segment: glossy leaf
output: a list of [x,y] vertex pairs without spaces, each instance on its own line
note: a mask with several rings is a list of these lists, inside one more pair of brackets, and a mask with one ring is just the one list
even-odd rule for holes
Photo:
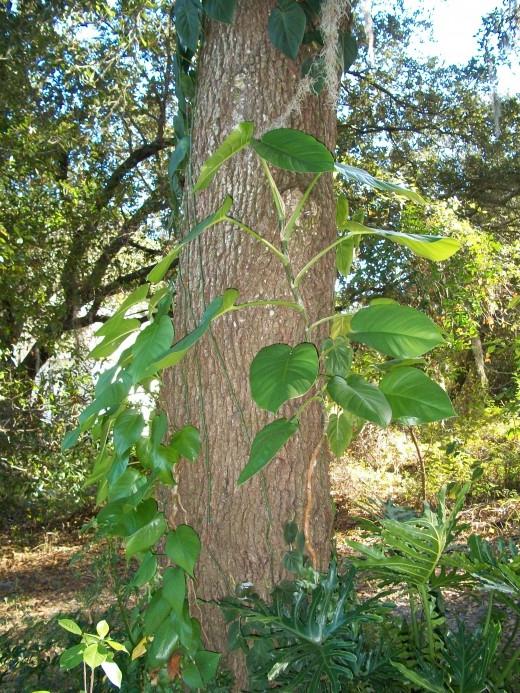
[[135,574],[131,582],[131,585],[137,587],[141,587],[153,579],[157,571],[157,559],[155,555],[151,553],[147,553]]
[[384,427],[390,423],[392,416],[392,410],[383,392],[374,385],[366,381],[358,375],[350,375],[347,379],[337,376],[333,377],[328,384],[327,389],[328,393],[332,399],[344,409],[361,418],[372,422]]
[[295,60],[302,42],[305,31],[306,23],[306,16],[304,11],[298,3],[294,0],[278,0],[278,4],[271,12],[268,23],[268,34],[272,44],[279,50],[291,59]]
[[160,625],[157,630],[153,634],[153,641],[149,649],[147,657],[147,663],[149,667],[156,668],[165,664],[179,644],[179,636],[176,622],[171,618],[166,618]]
[[203,8],[206,14],[212,19],[229,24],[233,23],[236,7],[236,0],[203,0]]
[[326,374],[331,376],[338,375],[346,378],[352,365],[353,355],[348,339],[342,336],[339,336],[334,339],[327,339],[323,342],[321,350],[324,358],[325,370]]
[[129,537],[126,544],[126,556],[130,557],[138,553],[145,551],[156,544],[167,528],[166,522],[162,514],[158,514],[154,519]]
[[200,538],[193,528],[187,525],[179,525],[176,529],[168,534],[166,542],[166,553],[171,560],[193,577],[195,565],[199,557],[201,548]]
[[183,569],[178,567],[174,568],[166,568],[163,577],[163,583],[162,592],[163,596],[168,602],[177,615],[182,619],[182,615],[186,594],[186,590],[185,573]]
[[[169,603],[162,595],[162,590],[158,590],[154,594],[151,599],[145,612],[144,618],[143,631],[145,635],[154,636],[161,625],[169,615],[171,611],[171,607]],[[171,624],[169,624],[170,630],[171,628]]]
[[118,455],[122,456],[140,439],[145,423],[142,415],[139,411],[132,409],[127,409],[118,416],[114,425],[113,433],[114,447]]
[[172,436],[170,443],[170,447],[176,450],[179,456],[187,459],[191,461],[195,461],[200,453],[201,443],[199,430],[192,425],[188,425],[175,432]]
[[287,128],[280,128],[265,133],[260,140],[252,140],[251,145],[260,156],[276,167],[292,171],[318,173],[318,172],[333,171],[334,163],[332,155],[324,145],[312,136],[303,132]]
[[352,317],[350,339],[367,345],[384,354],[398,358],[414,358],[420,356],[443,343],[444,339],[439,329],[427,315],[409,307],[394,303],[372,305],[359,311]]
[[299,422],[295,419],[289,420],[282,418],[268,424],[256,434],[252,444],[248,462],[240,474],[237,483],[240,485],[255,475],[269,463],[280,449],[286,444],[289,439],[299,428]]
[[274,344],[260,350],[253,360],[250,369],[250,383],[252,396],[258,406],[272,412],[276,412],[283,403],[291,399],[302,396],[313,386],[318,374],[318,354],[314,345],[309,343],[302,343],[294,347],[284,344]]
[[344,413],[339,414],[331,414],[329,420],[326,431],[326,433],[330,448],[335,456],[340,457],[345,451],[352,439],[352,423],[350,417]]
[[442,420],[456,415],[451,402],[446,392],[420,370],[408,367],[402,367],[394,370],[384,377],[379,385],[391,406],[394,420],[409,425],[422,424]]
[[141,332],[135,342],[132,348],[132,363],[129,370],[135,384],[140,381],[145,374],[150,363],[162,356],[169,348],[173,340],[174,333],[172,321],[170,315],[162,315],[160,318],[156,319]]
[[194,187],[194,191],[199,191],[208,187],[217,172],[222,165],[233,156],[249,144],[253,136],[254,130],[254,123],[245,121],[239,124],[224,140],[215,152],[206,161],[202,166],[197,182]]
[[367,186],[378,191],[390,193],[405,197],[417,204],[425,204],[425,200],[417,193],[403,186],[382,180],[373,176],[368,172],[357,167],[337,162],[333,165],[341,176],[350,182],[353,182]]
[[96,336],[104,336],[103,340],[93,348],[89,355],[89,358],[96,359],[102,359],[107,357],[114,353],[117,349],[130,335],[138,330],[141,325],[139,320],[135,319],[125,319],[120,315],[108,321],[97,331]]
[[105,638],[108,634],[110,629],[108,624],[106,620],[102,620],[97,623],[96,627],[96,631],[99,637],[101,638]]
[[186,49],[195,52],[197,47],[199,37],[201,30],[201,25],[200,10],[201,12],[200,0],[176,0],[175,7],[175,25],[177,36],[182,46]]

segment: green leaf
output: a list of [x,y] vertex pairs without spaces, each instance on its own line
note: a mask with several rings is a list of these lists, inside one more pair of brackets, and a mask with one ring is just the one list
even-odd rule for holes
[[96,333],[96,336],[104,336],[104,339],[89,353],[89,358],[96,359],[102,359],[109,356],[133,333],[140,329],[141,324],[138,319],[126,319],[120,314],[108,320]]
[[171,560],[193,577],[194,568],[200,554],[201,547],[200,538],[193,528],[187,525],[179,525],[176,529],[168,534],[166,542],[166,553]]
[[309,172],[314,173],[332,171],[334,167],[334,161],[332,155],[324,145],[312,136],[297,130],[286,128],[280,128],[265,133],[260,140],[252,140],[251,145],[262,158],[279,168],[299,172]]
[[349,231],[351,235],[376,235],[409,248],[418,256],[437,262],[446,260],[458,251],[462,244],[456,239],[448,237],[425,235],[427,234],[409,234],[398,232],[371,228],[355,221],[350,221],[345,224],[345,228]]
[[167,352],[173,340],[174,333],[172,321],[170,315],[163,315],[157,318],[140,333],[132,347],[132,363],[128,371],[132,377],[135,384],[142,379],[151,363]]
[[106,411],[108,413],[112,413],[118,409],[124,399],[128,394],[132,383],[127,374],[122,374],[121,379],[109,384],[102,390],[98,392],[96,387],[96,397],[92,403],[82,412],[78,418],[81,430],[85,430],[90,424],[90,420],[102,411]]
[[434,682],[429,681],[415,671],[408,668],[404,665],[390,660],[391,665],[395,668],[409,681],[422,689],[430,692],[431,693],[446,693],[446,687],[438,685]]
[[162,592],[163,596],[178,616],[182,618],[183,611],[186,594],[186,589],[185,572],[181,567],[171,568],[166,569],[163,576],[163,583]]
[[133,468],[129,468],[117,477],[114,483],[111,484],[109,490],[109,500],[114,501],[131,496],[137,492],[139,488],[146,484],[146,479],[140,472]]
[[328,393],[332,399],[344,409],[361,418],[372,422],[384,427],[390,423],[392,416],[392,410],[387,400],[381,390],[358,375],[351,375],[346,379],[335,375],[329,382],[327,386]]
[[352,65],[356,61],[358,54],[358,47],[356,39],[350,31],[340,32],[340,41],[342,50],[343,64],[343,72],[347,72]]
[[190,137],[186,136],[177,141],[177,145],[170,155],[168,166],[168,176],[171,183],[174,175],[190,151],[191,141]]
[[157,283],[161,281],[169,269],[172,264],[177,258],[180,253],[181,247],[177,244],[165,257],[161,259],[147,275],[147,280],[152,283]]
[[330,448],[335,456],[340,457],[351,442],[352,436],[352,422],[348,415],[344,413],[338,414],[331,414],[329,420],[326,431],[326,433]]
[[318,375],[318,354],[314,345],[309,343],[301,343],[294,347],[284,344],[274,344],[260,350],[254,358],[250,368],[250,383],[252,396],[258,406],[272,412],[276,412],[283,403],[291,399],[302,396],[312,387]]
[[165,619],[159,626],[157,630],[153,632],[153,641],[148,652],[147,659],[147,664],[152,668],[156,668],[166,663],[174,651],[178,647],[179,641],[179,635],[176,620],[170,617]]
[[444,339],[439,329],[427,315],[409,307],[393,303],[372,305],[359,311],[352,317],[350,337],[352,341],[361,342],[384,354],[398,358],[414,358],[420,356],[443,343]]
[[170,447],[174,449],[178,453],[179,457],[183,457],[191,461],[195,461],[200,453],[201,444],[200,439],[200,434],[197,428],[188,424],[174,433],[170,442]]
[[238,480],[238,485],[242,484],[256,474],[267,465],[281,448],[285,445],[288,440],[299,428],[299,422],[295,419],[289,420],[282,418],[268,424],[256,434],[252,444],[248,462],[240,474]]
[[95,644],[93,643],[85,648],[83,655],[83,661],[93,670],[102,664],[107,659],[107,655],[100,651],[99,644]]
[[195,661],[204,683],[207,684],[215,678],[221,654],[218,653],[204,650],[199,650],[195,656]]
[[59,619],[58,624],[64,629],[74,634],[78,635],[82,635],[82,631],[80,627],[75,622],[70,619]]
[[345,224],[349,219],[349,203],[345,195],[340,194],[338,197],[336,203],[336,229],[343,230]]
[[321,350],[324,357],[325,370],[326,374],[330,376],[339,375],[346,378],[351,368],[353,358],[353,354],[348,339],[342,336],[339,336],[334,339],[328,339],[324,340]]
[[178,39],[183,47],[192,52],[196,51],[201,29],[201,22],[200,13],[201,9],[200,0],[176,0],[175,7],[175,25]]
[[140,566],[136,572],[130,584],[135,587],[141,587],[152,580],[157,571],[157,559],[155,555],[151,553],[147,553],[144,558]]
[[150,366],[147,373],[150,377],[157,371],[175,365],[181,360],[189,349],[201,339],[208,329],[212,320],[230,310],[238,294],[237,289],[227,289],[222,296],[215,298],[209,305],[202,317],[198,327],[174,345],[161,359]]
[[337,162],[333,166],[340,174],[344,178],[350,181],[365,185],[378,191],[391,193],[405,197],[417,204],[425,204],[425,200],[417,193],[403,186],[388,182],[375,177],[363,169]]
[[[144,617],[143,631],[145,635],[152,636],[156,635],[161,625],[169,615],[171,611],[171,607],[169,603],[162,595],[162,589],[155,592],[146,609]],[[172,630],[170,622],[167,626]]]
[[117,309],[112,317],[114,318],[117,316],[124,316],[130,307],[145,301],[148,294],[149,288],[149,284],[147,283],[137,287],[123,302]]
[[81,434],[81,430],[78,426],[76,428],[66,433],[63,439],[61,449],[62,447],[62,451],[68,450],[75,446]]
[[158,514],[153,520],[133,534],[127,541],[126,548],[126,556],[129,557],[146,550],[155,545],[167,529],[167,524],[162,514]]
[[348,239],[336,246],[336,267],[339,273],[346,277],[350,274],[351,269],[354,258],[355,242],[353,239]]
[[191,689],[202,689],[204,685],[204,682],[197,666],[194,662],[188,661],[182,666],[182,676],[183,680],[187,685]]
[[197,182],[194,187],[194,191],[199,191],[208,187],[220,167],[229,159],[249,144],[253,136],[254,130],[254,123],[245,121],[239,124],[224,140],[215,152],[206,161],[202,166]]
[[401,367],[392,371],[384,377],[380,384],[380,388],[384,393],[392,409],[394,420],[409,425],[422,424],[442,420],[456,415],[451,402],[446,392],[420,370],[408,367]]
[[295,0],[278,0],[278,5],[272,11],[269,17],[268,26],[268,34],[272,44],[279,50],[291,59],[295,60],[302,42],[305,31],[306,23],[306,16],[304,11]]
[[121,687],[122,677],[122,673],[120,669],[116,663],[111,661],[106,661],[101,663],[101,667],[107,677],[112,684],[119,688]]
[[236,7],[236,0],[203,0],[203,8],[206,14],[212,19],[229,24],[233,23]]
[[114,445],[117,455],[121,457],[140,439],[145,423],[141,413],[133,409],[127,409],[118,416],[114,425],[113,435]]
[[60,668],[67,670],[71,669],[77,666],[83,662],[83,653],[85,649],[85,644],[81,643],[65,650],[60,657]]

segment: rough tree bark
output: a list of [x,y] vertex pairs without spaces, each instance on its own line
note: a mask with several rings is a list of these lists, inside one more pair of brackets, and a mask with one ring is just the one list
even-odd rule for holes
[[[322,435],[323,423],[319,407],[310,406],[302,418],[301,433],[276,456],[265,472],[238,488],[235,481],[247,461],[252,437],[270,419],[252,403],[247,372],[254,355],[265,345],[282,342],[294,345],[305,340],[304,324],[299,314],[286,309],[271,310],[260,308],[227,315],[215,322],[211,333],[183,363],[183,367],[167,375],[164,389],[171,426],[193,423],[199,427],[204,444],[200,461],[179,468],[179,484],[166,503],[171,523],[189,522],[200,533],[203,549],[197,570],[196,593],[205,601],[233,593],[236,584],[248,579],[264,594],[283,574],[283,525],[292,519],[307,531],[307,549],[317,565],[323,566],[329,558],[332,509],[329,494],[328,457]],[[208,22],[199,68],[197,105],[194,112],[192,168],[194,181],[202,164],[234,126],[245,120],[255,121],[257,133],[270,128],[292,99],[300,78],[300,63],[289,60],[271,46],[267,33],[268,16],[276,0],[240,0],[233,26]],[[194,327],[210,300],[232,286],[240,291],[239,302],[262,298],[292,299],[283,268],[270,253],[236,230],[220,224],[194,242],[180,260],[175,323],[179,338]],[[251,151],[230,160],[208,189],[190,201],[190,225],[216,210],[227,193],[233,197],[232,215],[242,220],[278,246],[277,217],[260,164]],[[290,254],[297,268],[335,238],[335,204],[331,174],[323,175],[308,204],[302,222],[291,240]],[[303,129],[334,149],[336,129],[336,114],[323,98],[306,97],[299,114],[293,113],[284,126]],[[334,255],[330,252],[307,277],[302,290],[311,320],[333,313]],[[208,647],[225,651],[226,635],[218,608],[207,605],[201,618]],[[310,178],[291,175],[272,169],[288,208],[295,206]],[[281,412],[290,416],[297,405],[290,403]],[[315,341],[325,337],[317,331]]]

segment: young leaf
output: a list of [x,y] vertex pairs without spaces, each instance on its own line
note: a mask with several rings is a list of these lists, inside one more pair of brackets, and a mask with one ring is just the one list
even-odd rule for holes
[[110,629],[108,624],[106,620],[102,620],[97,623],[96,627],[96,631],[99,637],[101,638],[105,638],[108,634]]
[[124,316],[129,308],[146,300],[148,293],[150,284],[146,283],[137,287],[123,302],[117,309],[112,317],[119,316]]
[[78,635],[82,635],[82,631],[80,627],[75,622],[70,619],[59,619],[58,624],[64,629],[74,634]]
[[331,414],[328,423],[326,433],[330,448],[335,456],[340,457],[351,442],[352,436],[352,421],[344,412],[340,414]]
[[384,354],[398,358],[413,358],[421,356],[435,347],[443,343],[444,339],[439,329],[427,315],[407,306],[402,306],[396,303],[389,304],[376,304],[360,310],[352,317],[350,340],[366,344]]
[[442,420],[456,415],[451,402],[446,392],[420,370],[409,367],[400,367],[392,371],[384,377],[380,384],[380,388],[384,393],[392,409],[393,419],[407,425],[413,425],[427,423]]
[[193,577],[194,568],[200,554],[201,547],[200,538],[193,528],[187,525],[179,525],[176,529],[168,534],[166,542],[166,553],[171,560]]
[[120,314],[113,317],[109,320],[96,332],[96,336],[104,336],[104,339],[89,353],[89,358],[96,359],[102,359],[109,356],[126,340],[128,336],[139,329],[141,325],[139,319],[125,319]]
[[129,557],[146,550],[155,545],[167,528],[166,522],[162,514],[158,514],[152,521],[139,529],[128,538],[126,545],[126,556]]
[[253,136],[254,128],[254,123],[245,121],[239,124],[224,140],[215,152],[206,161],[202,166],[197,182],[194,187],[194,191],[199,191],[208,187],[220,167],[229,159],[249,144]]
[[100,651],[98,643],[92,643],[86,647],[83,653],[83,661],[93,670],[99,666],[106,661],[107,655]]
[[236,0],[203,0],[203,8],[208,17],[214,20],[230,24],[233,22],[236,8]]
[[283,417],[267,425],[257,433],[253,441],[248,462],[240,474],[237,483],[242,484],[253,476],[266,466],[289,439],[299,429],[299,422],[295,419],[288,420]]
[[298,3],[294,0],[278,0],[278,5],[272,11],[269,17],[268,26],[268,34],[272,44],[278,49],[291,59],[295,60],[304,36],[306,24],[306,16],[304,11]]
[[332,171],[334,167],[334,161],[332,155],[324,145],[312,136],[300,131],[287,128],[280,128],[265,133],[260,140],[252,140],[251,145],[262,158],[279,168],[299,172],[307,172],[314,173]]
[[333,377],[328,384],[327,389],[328,393],[332,399],[344,409],[361,418],[372,422],[384,427],[390,423],[392,416],[392,410],[382,391],[358,375],[350,375],[347,379],[337,376]]
[[116,663],[111,661],[106,661],[101,663],[101,667],[107,677],[112,684],[119,688],[121,687],[122,677],[122,673],[120,669]]
[[201,12],[200,0],[177,0],[175,4],[175,25],[178,38],[182,46],[186,49],[195,52],[197,47],[199,37],[201,30],[201,25],[200,10]]
[[309,343],[302,343],[292,348],[285,344],[275,344],[261,349],[255,357],[250,368],[250,383],[252,396],[258,406],[272,412],[276,412],[283,403],[306,393],[313,385],[318,375],[318,354],[314,345]]
[[356,167],[342,163],[336,162],[334,167],[340,174],[344,178],[350,181],[365,185],[379,191],[391,193],[405,197],[418,204],[425,204],[424,199],[417,193],[405,187],[376,178],[366,171]]
[[343,195],[339,195],[336,202],[336,229],[343,230],[345,224],[349,219],[349,204],[347,198]]
[[350,273],[354,257],[355,243],[353,239],[348,239],[336,247],[336,267],[339,273],[347,278]]

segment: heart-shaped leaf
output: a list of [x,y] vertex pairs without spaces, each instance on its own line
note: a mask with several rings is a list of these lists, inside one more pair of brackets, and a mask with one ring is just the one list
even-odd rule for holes
[[381,390],[358,375],[351,375],[346,379],[336,376],[331,379],[327,387],[328,393],[332,399],[344,409],[361,418],[372,422],[384,427],[390,423],[392,416],[392,410],[385,396]]
[[287,128],[280,128],[265,133],[260,140],[252,140],[251,145],[262,158],[279,168],[299,172],[310,172],[314,173],[332,171],[334,167],[334,161],[332,155],[324,145],[312,136],[303,132]]
[[326,431],[326,433],[330,448],[335,456],[340,457],[351,442],[352,436],[352,423],[350,417],[343,412],[340,414],[331,414],[329,420]]
[[272,44],[291,59],[295,60],[304,36],[306,24],[306,16],[304,11],[300,5],[294,0],[279,0],[278,4],[272,11],[269,17],[268,26],[268,34]]
[[275,344],[261,349],[255,357],[250,368],[250,382],[252,396],[258,406],[272,412],[276,412],[283,403],[306,393],[313,386],[318,374],[318,354],[314,345],[309,343],[301,343],[294,347],[284,344]]
[[456,415],[451,402],[446,392],[419,369],[408,367],[400,367],[392,371],[381,380],[380,387],[391,406],[394,420],[409,425],[422,424],[442,420]]
[[166,553],[171,560],[193,577],[194,568],[200,554],[201,546],[200,538],[193,528],[187,525],[179,525],[176,529],[168,534],[166,544]]

